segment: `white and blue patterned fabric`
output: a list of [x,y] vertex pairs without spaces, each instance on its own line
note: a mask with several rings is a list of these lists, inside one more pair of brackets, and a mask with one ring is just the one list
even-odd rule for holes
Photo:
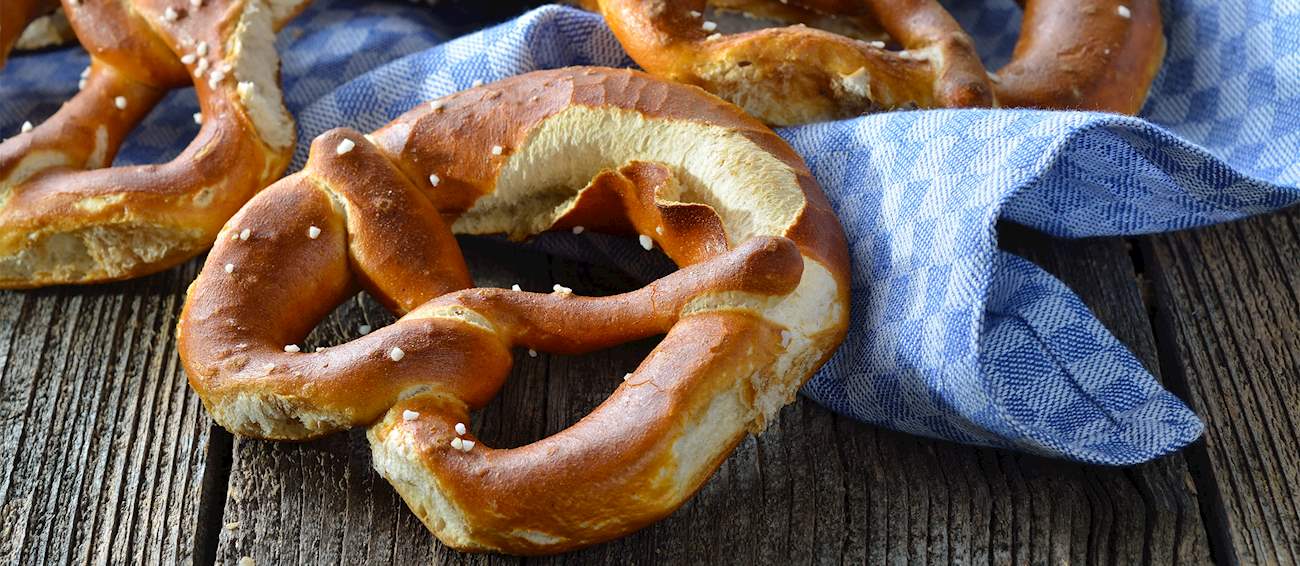
[[[994,224],[1004,218],[1061,237],[1132,235],[1203,226],[1300,203],[1300,3],[1295,0],[1169,0],[1164,9],[1169,52],[1140,118],[1078,112],[955,110],[895,112],[780,131],[810,165],[842,219],[853,257],[852,326],[843,346],[803,392],[836,412],[900,431],[1098,463],[1133,464],[1176,450],[1201,435],[1202,423],[1181,401],[1164,389],[1063,284],[1030,262],[998,250]],[[369,132],[423,100],[518,73],[577,64],[624,66],[631,64],[599,17],[550,5],[478,33],[448,41],[436,9],[396,3],[320,0],[280,34],[287,105],[299,118],[298,164],[314,134],[339,125]],[[86,58],[78,48],[16,56],[0,74],[0,131],[16,133],[23,120],[46,117],[73,91]],[[154,161],[177,153],[194,133],[192,91],[170,96],[123,149],[118,163]],[[949,2],[954,14],[976,38],[990,68],[1006,61],[1016,38],[1020,12],[1010,0]],[[635,245],[584,234],[584,245],[544,243],[557,251],[633,266]]]

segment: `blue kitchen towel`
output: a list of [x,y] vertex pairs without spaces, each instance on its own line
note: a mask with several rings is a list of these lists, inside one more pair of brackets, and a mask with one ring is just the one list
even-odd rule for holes
[[[1300,3],[1293,1],[1170,0],[1164,4],[1168,54],[1141,118],[1092,113],[1015,110],[948,110],[895,112],[780,131],[807,161],[842,219],[853,257],[852,326],[844,345],[803,391],[834,411],[886,427],[928,436],[1106,464],[1133,464],[1176,450],[1200,436],[1203,425],[1183,403],[1163,388],[1063,284],[1030,262],[997,249],[994,223],[1003,218],[1061,237],[1132,235],[1203,226],[1300,203]],[[340,124],[368,132],[423,100],[518,73],[577,64],[625,66],[631,63],[598,17],[574,9],[544,6],[499,26],[447,42],[435,10],[410,5],[320,0],[280,35],[287,103],[300,120],[299,164],[311,137]],[[22,121],[49,116],[72,91],[87,57],[76,48],[16,57],[0,75],[0,131],[15,133]],[[154,161],[177,153],[194,133],[192,92],[171,95],[124,149],[118,163]],[[992,69],[1008,59],[1019,26],[1019,11],[1011,0],[949,2],[955,16],[972,32]],[[552,242],[554,250],[627,265],[633,245],[594,235],[581,246]]]

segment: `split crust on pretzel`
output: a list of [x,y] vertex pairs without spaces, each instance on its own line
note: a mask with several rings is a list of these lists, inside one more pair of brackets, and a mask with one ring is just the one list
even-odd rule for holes
[[59,8],[59,0],[6,0],[0,7],[0,68],[4,68],[9,52],[16,51],[34,50],[58,46],[75,41],[75,36],[67,19]]
[[19,44],[27,33],[27,28],[35,21],[47,16],[58,7],[58,0],[4,0],[0,5],[0,68],[3,67],[10,51],[16,47],[21,48]]
[[[602,13],[625,49],[640,66],[658,76],[702,87],[729,100],[772,125],[791,125],[850,117],[882,109],[906,107],[1023,107],[1095,110],[1137,114],[1163,59],[1165,46],[1157,0],[1026,0],[1020,37],[1010,62],[995,73],[986,73],[970,37],[935,0],[781,0],[581,0],[583,6]],[[722,35],[704,16],[707,7],[742,11],[759,17],[818,25],[817,15],[841,17],[831,22],[863,30],[856,38],[799,25]],[[869,40],[879,26],[903,48],[894,51],[882,40]]]
[[[278,84],[278,58],[274,49],[274,29],[297,13],[305,0],[206,0],[198,6],[161,0],[114,1],[66,3],[64,11],[92,58],[79,92],[46,121],[0,144],[0,289],[71,283],[92,283],[130,278],[159,271],[192,257],[209,246],[223,223],[257,191],[281,175],[289,160],[295,135],[292,119],[283,105]],[[172,161],[156,165],[108,167],[125,137],[169,90],[193,83],[197,91],[202,125],[196,138]]]
[[[75,35],[68,20],[61,10],[56,10],[50,13],[38,17],[28,24],[14,44],[14,50],[27,51],[56,47],[75,42]],[[0,60],[0,66],[4,62]]]
[[[759,432],[844,338],[848,317],[848,254],[839,223],[802,160],[771,131],[733,106],[694,87],[668,83],[631,70],[574,68],[525,74],[424,104],[368,136],[341,129],[316,138],[306,168],[261,192],[228,223],[192,287],[179,323],[179,350],[191,383],[216,421],[237,434],[274,439],[302,439],[357,426],[369,426],[374,464],[439,540],[458,549],[533,554],[560,552],[621,536],[667,515],[693,494],[747,432]],[[516,238],[575,227],[640,236],[677,262],[682,269],[637,291],[606,298],[473,287],[452,234],[506,233]],[[452,447],[477,438],[455,429],[496,394],[510,370],[513,346],[572,355],[666,332],[664,340],[600,407],[565,431],[520,448]],[[308,354],[292,346],[360,287],[402,316],[396,323],[344,344]]]

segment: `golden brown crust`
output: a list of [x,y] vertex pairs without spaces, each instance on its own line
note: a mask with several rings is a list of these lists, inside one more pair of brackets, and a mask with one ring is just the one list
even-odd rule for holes
[[[316,138],[307,167],[260,193],[228,223],[189,294],[179,325],[179,350],[191,382],[218,423],[237,433],[266,438],[305,438],[356,426],[369,426],[377,466],[440,540],[457,548],[527,554],[559,552],[627,534],[671,512],[698,488],[739,440],[789,399],[843,338],[847,323],[848,263],[843,234],[806,167],[779,137],[737,109],[694,87],[670,84],[630,70],[576,68],[526,74],[421,105],[370,136],[339,129]],[[683,268],[639,290],[606,298],[471,287],[450,227],[474,233],[505,225],[519,236],[575,226],[634,235],[664,251]],[[665,332],[667,337],[607,402],[578,424],[540,442],[509,450],[451,447],[475,438],[454,429],[495,395],[510,370],[512,346],[574,355]],[[300,352],[294,344],[360,286],[403,317],[392,325],[322,352]],[[671,137],[715,144],[708,158],[677,150]],[[579,168],[560,182],[545,177],[563,166]],[[764,181],[738,184],[751,194],[728,192],[738,178]],[[789,201],[794,210],[768,208]]]
[[[862,3],[837,0],[794,0],[778,3],[761,0],[590,0],[582,5],[599,9],[631,57],[657,76],[702,87],[737,104],[770,124],[788,125],[848,117],[883,108],[1021,106],[1045,108],[1076,108],[1137,113],[1165,52],[1156,0],[1109,0],[1081,2],[1066,0],[1028,0],[1021,38],[1011,63],[993,76],[985,72],[971,39],[935,0],[870,0]],[[808,21],[804,13],[842,15],[862,28],[855,38],[797,25],[722,36],[703,14],[706,6],[740,10],[785,21]],[[876,34],[876,24],[904,48],[900,51],[887,50],[885,41],[863,41]]]
[[1100,0],[1085,2],[1066,0],[1031,0],[1026,2],[1021,34],[1011,61],[997,72],[996,92],[999,103],[1005,106],[1082,109],[1134,114],[1140,111],[1165,54],[1165,43],[1158,0]]
[[[815,180],[795,151],[767,126],[704,90],[647,79],[644,73],[628,70],[570,68],[548,73],[531,73],[445,97],[435,112],[425,105],[416,108],[376,131],[372,136],[383,151],[411,179],[424,179],[430,171],[437,171],[441,183],[428,194],[445,217],[454,218],[464,213],[482,196],[492,192],[498,173],[513,149],[523,144],[533,126],[574,105],[629,110],[650,118],[707,122],[738,133],[789,167],[796,176],[807,204],[805,219],[790,229],[815,236],[796,240],[808,255],[818,258],[843,282],[847,282],[847,257],[836,257],[846,244],[836,218]],[[458,139],[460,152],[448,152],[439,140]],[[566,228],[592,219],[565,219],[555,228]],[[491,156],[494,144],[502,147],[502,156]]]
[[[275,73],[271,9],[261,0],[207,0],[199,8],[156,0],[133,2],[79,2],[65,7],[72,26],[92,57],[79,92],[48,120],[0,144],[0,289],[67,283],[89,283],[129,278],[162,270],[193,256],[210,244],[221,224],[253,194],[281,174],[292,151],[292,123],[281,103]],[[171,88],[194,84],[201,107],[202,126],[198,135],[180,155],[166,164],[108,168],[125,136]]]

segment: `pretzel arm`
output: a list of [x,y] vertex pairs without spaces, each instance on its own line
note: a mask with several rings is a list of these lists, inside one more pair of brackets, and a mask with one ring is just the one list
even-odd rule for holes
[[[773,105],[798,102],[818,103],[820,113],[843,114],[836,100],[803,95],[810,92],[835,92],[839,98],[856,100],[878,108],[891,108],[912,105],[933,106],[939,103],[931,86],[932,72],[927,62],[915,59],[902,59],[897,53],[865,43],[852,42],[824,31],[802,28],[769,28],[748,33],[718,38],[709,42],[713,49],[699,55],[704,61],[699,67],[706,86],[734,99],[743,107],[753,104]],[[791,59],[791,53],[800,53],[800,59],[819,61],[816,66]],[[767,69],[754,65],[740,65],[744,62],[768,62]],[[783,84],[773,83],[778,76],[790,81]]]
[[746,242],[733,251],[706,262],[679,270],[632,292],[606,297],[579,297],[563,292],[544,294],[481,288],[457,292],[438,299],[418,309],[412,315],[441,311],[454,306],[463,307],[491,321],[503,339],[512,344],[561,354],[580,354],[667,332],[680,318],[683,312],[729,300],[764,301],[768,297],[784,295],[795,288],[803,271],[798,248],[788,239],[776,237],[757,237]]
[[1141,108],[1165,54],[1159,2],[1155,0],[1099,0],[1088,2],[1069,0],[1037,0],[1026,3],[1019,41],[1009,63],[997,71],[997,97],[1004,106],[1042,106],[1044,101],[1056,101],[1056,106],[1136,114]]
[[993,105],[993,88],[976,51],[973,40],[936,0],[869,0],[867,3],[873,15],[887,32],[912,53],[911,58],[925,57],[933,67],[933,105],[945,107],[987,107]]
[[[37,125],[30,131],[0,143],[0,192],[7,192],[28,179],[49,170],[68,168],[77,170],[99,168],[111,162],[125,137],[153,108],[166,92],[133,80],[109,66],[92,64],[82,89],[47,120]],[[126,102],[123,108],[116,108],[116,99],[120,96]]]
[[[368,291],[392,311],[403,314],[434,298],[472,285],[463,257],[453,236],[433,205],[405,175],[365,136],[353,130],[337,129],[323,133],[313,142],[308,166],[314,182],[326,189],[342,204],[347,212],[350,254],[357,274]],[[346,143],[353,147],[340,155],[339,146]]]
[[[713,312],[684,317],[634,372],[606,401],[573,426],[545,439],[514,449],[493,449],[480,444],[467,453],[452,448],[455,422],[469,422],[465,404],[439,396],[420,396],[398,404],[383,421],[368,432],[377,469],[392,470],[386,476],[422,520],[444,540],[462,549],[510,549],[513,554],[553,553],[622,536],[667,515],[693,493],[707,477],[690,472],[698,466],[710,469],[719,464],[745,434],[753,395],[752,374],[780,350],[779,329],[745,313]],[[460,516],[433,511],[449,507],[467,510]],[[417,460],[423,465],[387,466],[388,462]]]

